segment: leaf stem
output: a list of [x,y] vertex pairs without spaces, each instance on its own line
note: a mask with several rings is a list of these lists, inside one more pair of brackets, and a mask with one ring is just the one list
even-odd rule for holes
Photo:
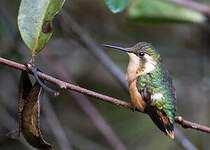
[[27,69],[32,72],[33,75],[35,79],[40,85],[44,89],[49,92],[52,93],[53,93],[54,96],[58,96],[59,94],[59,92],[57,92],[54,90],[48,87],[42,82],[38,76],[37,72],[37,68],[34,66],[33,61],[33,57],[32,55],[32,60],[28,63],[26,65]]

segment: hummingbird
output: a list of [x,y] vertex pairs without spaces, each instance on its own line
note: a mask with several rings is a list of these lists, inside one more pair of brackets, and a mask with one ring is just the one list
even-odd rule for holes
[[173,85],[171,76],[163,63],[159,53],[158,53],[150,43],[144,42],[140,42],[133,46],[134,47],[126,48],[104,44],[104,47],[113,48],[127,53],[129,57],[129,61],[127,69],[126,78],[128,82],[130,95],[131,97],[131,101],[133,108],[141,112],[148,114],[152,120],[157,126],[158,128],[171,138],[174,139],[174,120],[176,109],[176,98],[175,89]]

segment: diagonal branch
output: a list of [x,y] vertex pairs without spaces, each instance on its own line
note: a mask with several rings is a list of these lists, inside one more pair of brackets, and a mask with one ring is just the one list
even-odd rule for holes
[[210,133],[210,128],[199,124],[198,123],[194,123],[187,120],[184,120],[182,116],[176,116],[175,118],[175,122],[181,125],[182,125],[183,128],[193,128],[193,129],[205,132]]
[[[128,108],[133,110],[133,108],[131,104],[118,99],[114,98],[86,89],[69,83],[55,78],[49,75],[38,71],[38,73],[37,71],[39,77],[52,83],[57,85],[61,88],[63,89],[72,90],[89,96],[117,105]],[[190,128],[204,132],[209,133],[210,133],[210,128],[202,125],[185,120],[180,116],[176,116],[175,119],[176,123],[177,123],[183,126],[182,127],[186,128]],[[0,57],[0,64],[3,64],[10,67],[20,70],[26,71],[27,69],[25,65],[17,63],[13,61],[8,60]]]

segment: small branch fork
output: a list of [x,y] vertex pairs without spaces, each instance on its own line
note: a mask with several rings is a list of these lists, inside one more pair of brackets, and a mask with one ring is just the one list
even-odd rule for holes
[[[63,89],[72,90],[89,96],[105,101],[110,103],[128,108],[132,110],[133,110],[133,108],[131,104],[118,99],[107,96],[90,90],[71,84],[55,78],[51,76],[41,72],[37,71],[38,76],[44,80],[46,80],[57,85],[61,88]],[[176,116],[175,118],[175,122],[179,124],[184,128],[190,128],[204,132],[209,133],[210,133],[210,128],[202,125],[185,120],[180,116]],[[13,61],[5,59],[0,57],[0,63],[13,68],[24,71],[27,71],[27,69],[25,65],[17,63]]]

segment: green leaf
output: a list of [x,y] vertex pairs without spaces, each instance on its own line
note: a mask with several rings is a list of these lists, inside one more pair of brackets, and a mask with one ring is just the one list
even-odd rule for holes
[[147,23],[203,23],[206,21],[206,17],[202,14],[198,12],[188,8],[182,7],[173,3],[162,1],[164,0],[135,0],[129,8],[128,13],[129,20],[130,19],[136,22]]
[[128,6],[129,0],[105,0],[105,3],[110,10],[110,11],[114,13],[118,13],[122,11]]
[[34,56],[35,55],[42,50],[52,35],[52,20],[53,18],[63,5],[65,0],[22,0],[20,5],[18,17],[18,25],[20,32],[21,36],[25,43],[29,48],[32,52]]

